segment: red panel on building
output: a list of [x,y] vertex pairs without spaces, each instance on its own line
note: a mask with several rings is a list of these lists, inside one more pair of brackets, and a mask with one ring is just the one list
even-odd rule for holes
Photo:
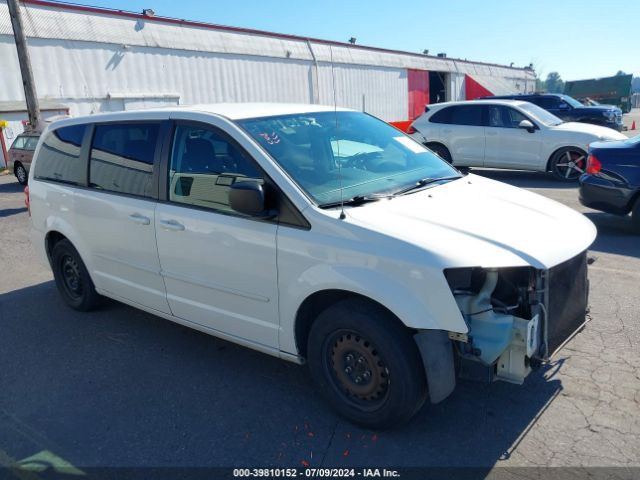
[[465,96],[466,100],[472,100],[484,96],[493,96],[494,94],[479,83],[470,76],[465,74]]
[[424,113],[425,106],[429,103],[429,71],[408,69],[409,111],[409,119],[413,120]]

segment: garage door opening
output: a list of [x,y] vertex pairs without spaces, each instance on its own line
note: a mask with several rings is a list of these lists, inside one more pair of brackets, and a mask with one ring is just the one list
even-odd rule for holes
[[429,78],[430,93],[429,104],[445,102],[447,98],[446,89],[446,72],[437,72],[429,71]]

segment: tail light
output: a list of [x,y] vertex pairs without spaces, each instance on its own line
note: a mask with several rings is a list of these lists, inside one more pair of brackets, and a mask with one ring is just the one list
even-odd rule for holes
[[25,200],[25,206],[27,207],[29,214],[29,216],[31,216],[30,207],[30,203],[29,186],[27,186],[24,188]]
[[411,125],[407,128],[406,133],[409,134],[413,134],[419,132],[412,126],[414,125]]
[[587,161],[587,165],[586,172],[591,175],[594,175],[600,172],[602,168],[602,165],[595,155],[591,154],[588,157]]

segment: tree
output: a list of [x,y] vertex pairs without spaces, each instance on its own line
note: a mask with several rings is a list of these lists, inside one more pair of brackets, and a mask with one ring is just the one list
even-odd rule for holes
[[615,77],[616,76],[622,76],[627,75],[624,71],[620,70],[616,73]]
[[560,74],[557,72],[550,72],[547,76],[545,83],[545,87],[547,92],[552,93],[563,93],[564,89],[564,82],[561,78]]
[[632,83],[632,92],[635,93],[640,93],[640,77],[637,76],[633,78]]

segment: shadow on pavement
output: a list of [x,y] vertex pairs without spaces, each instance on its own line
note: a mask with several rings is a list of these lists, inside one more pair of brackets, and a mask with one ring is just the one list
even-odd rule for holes
[[0,210],[0,218],[6,217],[17,214],[22,213],[27,211],[27,207],[24,207],[20,208],[12,208],[4,209]]
[[0,364],[2,368],[0,395],[0,448],[18,461],[47,449],[77,467],[106,466],[164,467],[257,466],[342,466],[474,466],[487,471],[517,447],[518,440],[561,390],[561,384],[550,371],[539,370],[532,373],[522,387],[503,383],[486,384],[461,381],[453,395],[440,405],[426,405],[410,424],[396,430],[377,432],[363,430],[334,416],[311,383],[307,369],[215,338],[111,301],[93,313],[81,313],[68,309],[59,298],[53,282],[45,283],[0,295]]
[[630,215],[624,216],[613,215],[602,212],[588,212],[584,214],[596,225],[598,231],[598,235],[595,242],[590,248],[591,250],[627,256],[640,257],[640,234],[636,233],[632,231],[631,219]]
[[15,179],[14,177],[15,182],[0,183],[0,193],[15,193],[24,191],[25,186],[24,186],[20,184]]

